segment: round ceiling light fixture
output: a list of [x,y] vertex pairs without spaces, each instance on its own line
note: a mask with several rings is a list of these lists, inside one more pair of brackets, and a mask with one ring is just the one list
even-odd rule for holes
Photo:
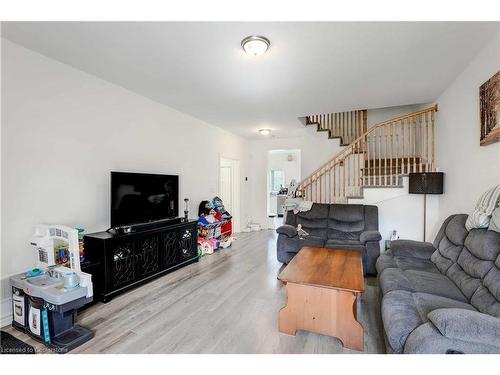
[[269,129],[260,129],[259,132],[260,134],[265,136],[270,134],[271,132],[271,130]]
[[264,54],[268,50],[270,46],[270,40],[262,36],[248,36],[242,40],[241,45],[245,52],[250,55],[257,56]]

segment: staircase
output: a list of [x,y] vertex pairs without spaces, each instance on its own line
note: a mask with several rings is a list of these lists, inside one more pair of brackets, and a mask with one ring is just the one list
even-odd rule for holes
[[341,112],[318,115],[313,115],[305,117],[305,125],[317,125],[317,132],[327,131],[330,139],[339,138],[341,146],[347,146],[364,133],[366,132],[367,120],[367,110],[355,110],[357,111]]
[[300,182],[297,191],[299,196],[307,200],[319,203],[348,203],[348,198],[363,198],[363,188],[402,187],[402,178],[412,172],[429,172],[436,171],[435,116],[437,105],[434,106],[385,121],[366,129],[367,114],[366,110],[307,116],[304,121],[306,125],[316,124],[319,131],[329,131],[329,138],[339,138],[344,149]]

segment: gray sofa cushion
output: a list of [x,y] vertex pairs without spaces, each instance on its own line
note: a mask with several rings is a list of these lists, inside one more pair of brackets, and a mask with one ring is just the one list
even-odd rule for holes
[[376,268],[379,276],[381,272],[387,268],[398,268],[398,266],[391,251],[392,250],[387,250],[378,257],[376,264]]
[[331,206],[328,217],[328,239],[341,240],[354,240],[359,241],[361,233],[365,230],[365,222],[364,205],[359,205],[337,204]]
[[466,239],[463,248],[456,263],[451,266],[447,271],[446,275],[459,287],[462,292],[468,299],[472,299],[472,297],[479,288],[484,285],[484,279],[491,269],[496,268],[495,262],[500,253],[500,233],[483,229],[472,229]]
[[330,239],[326,241],[325,246],[325,247],[329,247],[334,248],[340,246],[340,247],[346,245],[352,245],[360,247],[363,247],[364,244],[361,241],[357,240],[346,240],[334,239]]
[[494,231],[490,231],[486,229],[472,229],[469,233],[465,241],[465,245],[468,250],[478,258],[490,261],[495,261],[500,252],[500,233]]
[[300,224],[302,225],[302,228],[312,236],[320,237],[326,240],[327,236],[327,229],[329,208],[330,204],[324,204],[314,203],[311,208],[311,210],[297,213],[296,215],[290,212],[287,213],[285,223],[296,227]]
[[[453,216],[447,224],[444,231],[444,237],[448,238],[452,243],[457,244],[463,244],[468,234],[468,232],[465,226],[465,222],[468,216],[467,214],[458,214]],[[439,246],[436,247],[439,248]]]
[[391,242],[391,249],[392,253],[396,256],[402,256],[418,258],[423,259],[430,259],[432,254],[437,250],[432,244],[428,242],[424,242],[409,240],[397,240]]
[[487,288],[494,298],[500,301],[500,253],[495,262],[495,267],[492,267],[490,271],[486,275],[483,280],[483,285]]
[[302,247],[307,247],[305,246],[314,247],[324,247],[325,241],[323,238],[315,236],[310,235],[302,239],[297,236],[292,238],[287,238],[286,242],[287,246],[286,251],[292,253],[298,253]]
[[276,229],[276,232],[279,234],[283,234],[287,236],[288,237],[293,237],[297,235],[297,229],[291,225],[287,224],[284,224]]
[[467,300],[460,290],[449,278],[442,274],[422,271],[418,270],[404,270],[396,268],[388,268],[381,273],[379,279],[381,291],[384,295],[389,292],[399,290],[413,292],[420,292],[434,294],[438,296],[450,298],[458,301],[467,302]]
[[414,293],[406,291],[397,290],[385,294],[382,301],[382,319],[388,342],[394,352],[399,354],[403,351],[408,335],[414,330],[422,324],[428,321],[428,314],[435,309],[444,308],[457,308],[473,310],[475,308],[466,303],[447,298],[425,293]]
[[378,207],[373,205],[364,205],[365,221],[365,226],[364,230],[366,231],[370,231],[374,230],[377,231],[379,230],[378,211]]
[[445,219],[438,232],[433,242],[434,247],[436,248],[438,247],[441,240],[445,234],[445,231],[448,224],[451,220],[455,218],[456,214],[452,215],[451,215]]
[[481,344],[485,344],[500,347],[500,319],[483,313],[457,308],[450,308],[444,309],[440,308],[432,311],[428,315],[428,319],[433,323],[443,336],[453,339],[466,341]]
[[431,258],[432,262],[436,265],[441,272],[444,273],[455,263],[456,263],[464,245],[465,239],[468,233],[465,227],[465,222],[467,218],[467,215],[462,214],[451,216],[443,225],[435,241],[434,246],[438,249],[432,254]]
[[471,304],[475,306],[481,312],[500,318],[500,253],[496,259],[493,266],[483,279],[480,286],[471,297]]
[[500,305],[499,300],[494,297],[490,292],[489,289],[481,285],[473,295],[470,302],[475,307],[481,312],[500,318]]
[[380,273],[387,268],[398,268],[404,271],[407,270],[417,270],[429,272],[436,273],[440,274],[440,272],[434,264],[429,260],[411,257],[403,256],[394,256],[391,249],[385,252],[386,253],[381,254],[377,261],[376,266],[378,273]]

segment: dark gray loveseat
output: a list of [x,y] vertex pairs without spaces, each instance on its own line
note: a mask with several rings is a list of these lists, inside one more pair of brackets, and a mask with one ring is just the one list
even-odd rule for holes
[[465,227],[466,215],[461,214],[451,216],[445,220],[433,243],[404,240],[393,241],[390,250],[380,256],[376,264],[382,295],[382,318],[386,336],[386,344],[388,352],[405,353],[500,353],[500,233],[485,229],[473,229],[469,232]]
[[[295,214],[291,211],[287,212],[285,224],[277,229],[278,236],[277,245],[277,257],[280,262],[288,264],[303,246],[350,249],[362,252],[364,274],[376,274],[375,264],[380,252],[380,244],[381,236],[378,230],[378,210],[377,206],[363,205],[337,204],[321,204],[313,203],[311,210]],[[299,223],[303,229],[310,234],[303,239],[299,238],[296,228]]]

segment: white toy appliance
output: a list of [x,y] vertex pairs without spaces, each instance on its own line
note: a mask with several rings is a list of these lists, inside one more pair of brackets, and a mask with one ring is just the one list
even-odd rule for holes
[[36,268],[11,277],[13,301],[13,326],[18,329],[24,331],[35,338],[60,352],[66,352],[73,349],[91,339],[95,335],[89,330],[76,324],[76,310],[93,300],[93,292],[91,275],[81,271],[78,237],[78,230],[69,227],[58,225],[38,225],[31,243],[34,248],[38,260]]

